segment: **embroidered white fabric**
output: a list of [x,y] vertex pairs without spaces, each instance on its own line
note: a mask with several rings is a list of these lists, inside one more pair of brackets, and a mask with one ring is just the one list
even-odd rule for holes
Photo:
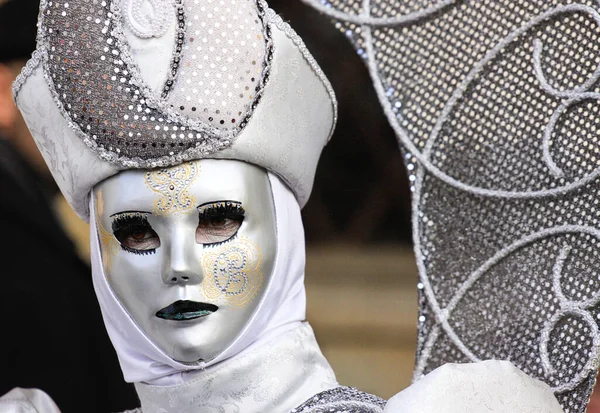
[[[508,362],[494,360],[470,364],[447,364],[435,370],[394,397],[386,404],[384,400],[352,388],[338,387],[330,367],[320,352],[310,326],[305,324],[275,339],[267,345],[233,358],[231,363],[222,363],[209,370],[196,372],[188,382],[171,386],[136,385],[143,407],[122,413],[171,413],[226,412],[251,413],[266,412],[297,413],[419,413],[477,413],[484,411],[491,413],[563,413],[562,409],[554,397],[549,386],[524,374]],[[0,398],[0,413],[60,413],[56,407],[42,391],[16,389]]]
[[447,362],[472,362],[494,358],[510,360],[526,373],[549,384],[567,413],[583,413],[594,385],[600,354],[600,252],[599,203],[600,148],[599,133],[600,69],[600,3],[596,0],[488,0],[474,1],[438,0],[303,0],[336,20],[336,26],[348,36],[368,67],[385,112],[403,148],[413,194],[413,230],[420,281],[419,345],[415,379]]
[[169,386],[154,386],[136,382],[136,389],[141,401],[141,408],[144,413],[159,413],[168,412],[187,413],[210,412],[237,412],[252,413],[275,412],[289,412],[319,392],[338,387],[334,373],[320,350],[310,326],[305,323],[300,326],[249,351],[244,352],[206,370],[202,370],[191,374],[185,383]]

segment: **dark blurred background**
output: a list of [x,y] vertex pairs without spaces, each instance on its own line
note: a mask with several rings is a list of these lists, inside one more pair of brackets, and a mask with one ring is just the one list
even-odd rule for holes
[[396,138],[381,109],[365,66],[343,33],[337,30],[331,21],[299,1],[281,0],[272,0],[268,3],[299,33],[333,85],[339,104],[339,119],[335,133],[323,153],[317,172],[317,177],[310,201],[304,210],[304,220],[308,242],[313,245],[328,243],[340,243],[356,245],[391,244],[410,244],[410,203],[408,185]]
[[335,134],[322,154],[311,199],[303,211],[307,242],[307,270],[308,318],[314,328],[323,351],[334,368],[341,383],[372,392],[384,397],[390,397],[410,383],[416,342],[417,301],[416,296],[417,272],[412,253],[410,223],[410,192],[401,154],[394,134],[381,109],[365,65],[343,33],[328,19],[296,0],[270,0],[269,4],[299,33],[333,85],[339,104],[339,119]]

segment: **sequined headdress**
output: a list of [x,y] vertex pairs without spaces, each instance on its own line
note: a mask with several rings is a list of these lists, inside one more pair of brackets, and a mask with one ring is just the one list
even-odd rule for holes
[[599,359],[600,285],[600,4],[596,1],[538,0],[425,0],[304,0],[336,21],[336,25],[348,36],[367,65],[386,114],[401,143],[413,191],[413,226],[416,256],[420,274],[419,339],[415,379],[446,362],[468,362],[489,359],[508,359],[529,375],[549,383],[567,413],[584,413],[595,382]]
[[229,158],[256,164],[278,174],[294,191],[302,206],[309,196],[319,155],[330,136],[335,122],[336,104],[331,86],[295,32],[261,0],[43,0],[41,4],[37,50],[14,85],[14,97],[62,192],[80,216],[87,217],[87,196],[93,185],[123,169],[164,167],[199,158]]

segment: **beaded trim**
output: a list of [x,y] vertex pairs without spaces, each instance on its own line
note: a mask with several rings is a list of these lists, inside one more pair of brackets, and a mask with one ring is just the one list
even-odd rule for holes
[[162,99],[166,99],[171,89],[173,88],[177,75],[181,58],[185,36],[185,9],[183,4],[183,0],[176,0],[175,9],[176,7],[177,22],[176,39],[174,47],[173,56],[171,62],[171,69],[165,82],[161,96]]
[[292,410],[291,413],[315,413],[326,412],[369,413],[382,413],[387,401],[377,396],[360,391],[354,388],[342,386],[322,392],[314,396],[300,406]]
[[33,72],[40,64],[42,62],[43,54],[40,50],[35,50],[32,54],[31,58],[27,62],[13,83],[12,88],[12,95],[13,99],[16,103],[17,96],[21,88],[26,81]]

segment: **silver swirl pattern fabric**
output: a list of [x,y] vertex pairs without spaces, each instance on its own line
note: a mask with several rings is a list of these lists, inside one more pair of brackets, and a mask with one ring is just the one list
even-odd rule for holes
[[531,376],[549,384],[566,413],[584,413],[594,384],[599,362],[600,336],[600,229],[599,225],[600,123],[600,1],[549,0],[516,1],[512,0],[303,0],[336,20],[336,26],[347,35],[368,67],[385,112],[401,143],[413,195],[413,233],[420,278],[420,303],[418,352],[415,379],[447,362],[472,362],[489,359],[507,359]]

